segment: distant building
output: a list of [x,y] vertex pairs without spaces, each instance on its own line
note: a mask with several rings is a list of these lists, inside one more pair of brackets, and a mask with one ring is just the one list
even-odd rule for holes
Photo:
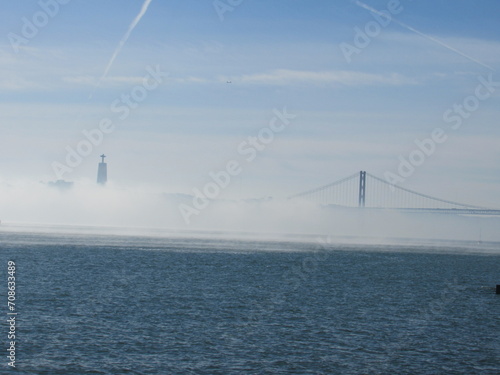
[[104,162],[104,158],[106,157],[103,153],[100,157],[102,158],[102,161],[99,163],[98,168],[97,183],[103,185],[105,185],[107,181],[107,163]]
[[48,186],[59,189],[59,190],[63,191],[71,189],[73,186],[73,182],[69,182],[64,180],[59,180],[55,181],[52,181],[48,182]]

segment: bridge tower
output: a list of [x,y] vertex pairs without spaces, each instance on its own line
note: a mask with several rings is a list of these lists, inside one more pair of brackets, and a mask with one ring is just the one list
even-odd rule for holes
[[360,171],[359,190],[359,207],[365,207],[365,202],[366,182],[366,171]]

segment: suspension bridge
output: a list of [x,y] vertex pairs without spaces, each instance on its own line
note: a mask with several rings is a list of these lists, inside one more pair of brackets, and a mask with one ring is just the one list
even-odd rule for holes
[[368,209],[386,209],[416,212],[424,212],[454,214],[481,215],[500,215],[500,209],[494,209],[461,203],[439,198],[424,194],[392,184],[365,171],[360,172],[326,185],[315,188],[289,197],[289,199],[300,199],[309,200],[325,206],[342,207],[356,207]]

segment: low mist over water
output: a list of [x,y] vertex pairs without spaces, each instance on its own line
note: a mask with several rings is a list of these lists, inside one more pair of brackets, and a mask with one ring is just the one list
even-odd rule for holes
[[407,213],[399,211],[323,206],[299,199],[295,200],[265,198],[261,200],[255,199],[248,200],[228,199],[211,200],[207,207],[190,216],[190,222],[186,223],[179,209],[180,204],[190,204],[193,196],[167,193],[158,188],[139,186],[119,186],[109,183],[104,187],[85,181],[74,184],[72,188],[61,190],[42,183],[26,183],[4,184],[0,187],[1,219],[4,225],[10,223],[56,224],[114,227],[161,228],[167,230],[238,232],[246,233],[327,235],[366,238],[398,238],[435,239],[478,241],[500,241],[500,235],[497,230],[500,224],[500,218],[442,214]]

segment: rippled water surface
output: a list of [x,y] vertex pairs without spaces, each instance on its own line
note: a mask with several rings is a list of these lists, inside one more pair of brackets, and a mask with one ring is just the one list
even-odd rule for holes
[[[0,302],[0,313],[7,314],[7,260],[15,260],[17,267],[17,373],[26,374],[453,374],[500,374],[500,295],[495,295],[494,286],[500,283],[500,249],[493,244],[488,251],[478,251],[472,246],[419,246],[321,245],[305,242],[164,238],[59,234],[2,233],[0,260]],[[2,355],[0,373],[10,373],[6,358]],[[6,345],[8,327],[4,318],[2,342]]]

